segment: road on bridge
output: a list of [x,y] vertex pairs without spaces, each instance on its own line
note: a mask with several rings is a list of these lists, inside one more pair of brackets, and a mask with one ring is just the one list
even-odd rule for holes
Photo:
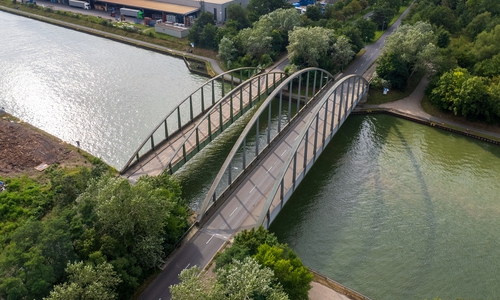
[[[169,287],[179,282],[178,275],[183,269],[191,267],[195,265],[203,269],[215,254],[233,234],[243,229],[254,227],[264,204],[265,200],[262,196],[267,194],[271,189],[284,161],[283,157],[293,144],[300,132],[300,128],[306,121],[309,114],[305,113],[300,121],[294,123],[287,134],[282,137],[282,141],[274,144],[273,150],[266,156],[260,160],[253,170],[245,178],[242,183],[233,193],[232,201],[227,201],[183,247],[170,259],[168,264],[163,271],[139,298],[145,300],[165,300],[171,297]],[[368,69],[378,56],[387,36],[391,34],[400,23],[400,21],[406,12],[387,30],[377,42],[366,47],[366,52],[346,69],[344,74],[355,74],[362,75]],[[281,62],[279,66],[284,66],[285,62]]]

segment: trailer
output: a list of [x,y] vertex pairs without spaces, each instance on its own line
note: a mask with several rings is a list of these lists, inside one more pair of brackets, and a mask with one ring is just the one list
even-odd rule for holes
[[76,7],[89,10],[90,8],[90,4],[88,2],[77,0],[69,0],[69,5],[73,7]]
[[141,10],[126,8],[120,8],[120,13],[122,16],[126,16],[133,17],[141,19],[143,18],[143,13]]

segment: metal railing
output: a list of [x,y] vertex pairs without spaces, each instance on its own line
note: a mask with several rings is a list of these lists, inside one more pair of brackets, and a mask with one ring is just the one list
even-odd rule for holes
[[351,75],[344,78],[329,89],[315,106],[311,114],[288,153],[269,195],[268,195],[258,220],[256,226],[264,225],[265,228],[269,228],[269,226],[305,176],[319,156],[356,105],[368,91],[369,87],[369,83],[361,76],[355,75]]
[[191,158],[205,147],[205,146],[226,129],[236,120],[250,109],[266,95],[270,90],[274,90],[281,81],[287,76],[282,72],[271,72],[254,76],[243,83],[222,98],[209,109],[184,139],[175,152],[166,164],[166,171],[172,174],[185,164]]
[[[123,174],[128,168],[155,149],[160,144],[166,141],[172,136],[181,131],[183,127],[192,122],[218,102],[215,83],[221,81],[221,98],[226,95],[226,82],[230,91],[243,82],[245,77],[250,78],[261,71],[260,69],[252,67],[250,68],[240,68],[228,71],[217,76],[209,80],[183,100],[180,104],[170,111],[163,120],[158,123],[158,124],[136,150],[120,172]],[[204,96],[207,89],[210,97]]]
[[[289,125],[305,106],[333,80],[334,76],[327,71],[317,68],[308,68],[293,74],[285,80],[266,98],[247,125],[233,147],[222,167],[215,179],[201,206],[198,216],[198,221],[204,218],[205,214],[211,205],[215,204],[218,199],[225,193],[244,171],[245,169],[255,161],[259,154],[263,152],[276,137]],[[269,125],[271,121],[272,102],[275,97],[279,98],[278,109],[278,121],[277,130],[272,131],[270,126],[261,131],[261,125],[259,120],[266,110],[268,110],[267,116]],[[283,100],[288,100],[288,109],[286,116],[282,116]],[[234,163],[233,162],[237,154],[240,155],[241,161]]]

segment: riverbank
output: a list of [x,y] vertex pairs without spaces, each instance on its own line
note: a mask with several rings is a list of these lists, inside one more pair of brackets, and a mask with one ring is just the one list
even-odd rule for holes
[[428,78],[424,76],[413,92],[408,96],[399,100],[382,104],[375,104],[360,103],[353,112],[353,114],[363,114],[384,113],[443,130],[463,135],[472,138],[498,145],[500,145],[500,133],[491,130],[487,130],[480,128],[480,124],[476,124],[469,122],[465,124],[461,122],[455,121],[438,116],[432,115],[424,111],[421,104],[425,94],[425,89],[428,83]]
[[[94,17],[98,20],[101,19],[102,24],[93,23],[93,27],[85,26],[39,14],[23,10],[29,8],[26,4],[17,4],[14,8],[0,5],[0,11],[18,15],[54,25],[108,39],[118,42],[148,50],[167,55],[196,62],[203,61],[206,65],[206,70],[203,75],[210,76],[214,76],[224,72],[215,58],[209,57],[205,50],[194,48],[190,54],[182,49],[188,48],[187,39],[185,43],[174,44],[166,40],[161,40],[150,37],[145,34],[135,33],[131,33],[103,25],[104,23],[108,24],[108,21],[99,16]],[[71,14],[69,11],[66,17],[66,10],[63,14],[56,10],[51,13],[56,14],[59,18],[80,19],[85,15],[78,13]],[[50,10],[52,9],[39,7],[35,10]],[[195,53],[202,51],[203,55]],[[197,74],[203,73],[198,70]],[[175,49],[174,46],[180,49]]]

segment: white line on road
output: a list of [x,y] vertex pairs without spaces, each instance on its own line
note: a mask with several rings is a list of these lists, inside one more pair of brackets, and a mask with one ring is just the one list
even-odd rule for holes
[[211,241],[215,234],[214,233],[206,243],[207,244]]
[[286,152],[288,150],[283,150],[285,151],[280,155],[283,156]]
[[357,69],[356,69],[354,73],[358,72],[357,71]]
[[269,172],[273,167],[272,165],[266,173],[270,173]]
[[[188,263],[188,265],[184,268],[187,269],[190,265],[190,263]],[[161,298],[160,297],[160,299],[161,299]]]
[[234,213],[238,208],[237,206],[230,215],[231,217]]
[[365,65],[363,64],[365,63],[361,64],[361,66]]
[[256,187],[257,186],[254,186],[249,193],[252,193],[253,191]]

